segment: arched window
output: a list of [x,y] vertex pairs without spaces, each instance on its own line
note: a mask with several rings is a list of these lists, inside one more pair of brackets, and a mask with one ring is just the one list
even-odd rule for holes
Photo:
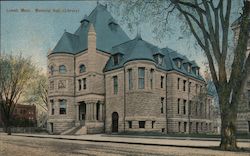
[[86,71],[86,68],[84,64],[81,64],[79,68],[79,72],[82,73]]
[[54,71],[54,66],[52,64],[49,68],[49,72],[52,76]]
[[62,73],[66,73],[66,69],[65,65],[60,65],[59,68],[59,72]]

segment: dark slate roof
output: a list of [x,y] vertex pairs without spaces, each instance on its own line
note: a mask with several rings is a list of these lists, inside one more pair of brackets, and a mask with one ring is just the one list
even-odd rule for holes
[[111,14],[107,11],[106,7],[99,3],[98,3],[95,9],[91,12],[89,16],[84,16],[79,27],[74,34],[67,33],[67,32],[63,34],[63,35],[55,47],[52,51],[52,53],[68,53],[75,54],[84,50],[87,49],[87,39],[90,23],[92,23],[96,32],[97,38],[97,49],[101,51],[108,52],[110,52],[112,47],[118,44],[120,44],[129,40],[129,38],[127,35],[115,21]]
[[[138,38],[138,36],[132,40],[113,47],[112,49],[112,53],[115,54],[120,54],[120,59],[121,57],[119,64],[115,65],[113,64],[113,60],[112,56],[108,61],[104,70],[105,72],[123,67],[126,62],[137,60],[146,60],[154,62],[158,68],[159,68],[166,71],[171,71],[173,70],[198,79],[204,81],[204,80],[200,75],[196,75],[192,69],[189,73],[183,65],[182,65],[180,69],[175,64],[174,60],[178,58],[182,60],[182,62],[190,63],[193,67],[198,67],[196,63],[193,61],[189,61],[186,56],[182,55],[175,51],[166,47],[166,48],[161,49],[154,45],[145,41],[139,36]],[[163,56],[163,61],[161,65],[157,64],[157,62],[154,57],[157,53]]]
[[215,97],[218,96],[217,93],[215,86],[213,82],[214,81],[209,80],[208,82],[207,80],[207,88],[208,94]]

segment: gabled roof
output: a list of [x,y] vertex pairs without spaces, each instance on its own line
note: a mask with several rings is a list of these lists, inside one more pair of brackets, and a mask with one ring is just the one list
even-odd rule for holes
[[[110,22],[115,22],[114,18],[113,18],[109,12],[108,12],[106,7],[99,3],[98,3],[95,9],[91,12],[89,16],[85,16],[81,22],[80,26],[79,27],[74,34],[68,35],[65,38],[64,34],[59,41],[56,46],[52,51],[52,53],[58,53],[65,52],[75,54],[84,50],[87,49],[87,42],[88,32],[90,24],[91,23],[93,24],[96,34],[97,42],[97,46],[96,44],[97,49],[101,51],[110,52],[113,46],[120,44],[129,40],[129,38],[127,35],[121,28],[118,24],[115,24],[114,28],[109,25]],[[75,42],[71,42],[71,40],[73,41]]]

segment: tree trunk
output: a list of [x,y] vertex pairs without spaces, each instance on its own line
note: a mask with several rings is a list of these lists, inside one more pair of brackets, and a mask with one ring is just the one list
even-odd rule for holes
[[237,145],[236,134],[236,125],[237,113],[236,111],[231,109],[228,103],[227,103],[226,107],[221,107],[225,110],[220,111],[224,113],[221,114],[221,137],[220,148],[223,150],[236,150],[238,149]]

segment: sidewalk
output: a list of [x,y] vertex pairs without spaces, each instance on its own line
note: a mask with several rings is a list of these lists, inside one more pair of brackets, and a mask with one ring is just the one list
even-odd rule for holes
[[[171,138],[140,138],[120,136],[115,136],[109,137],[111,136],[101,134],[89,135],[81,135],[77,136],[73,135],[48,135],[32,134],[14,133],[11,135],[16,136],[32,137],[39,138],[48,138],[55,139],[76,140],[80,141],[101,142],[117,143],[128,144],[144,145],[159,146],[171,146],[180,147],[201,148],[207,148],[212,147],[219,146],[220,141],[213,140],[183,140]],[[250,143],[248,142],[238,142],[238,146],[244,148],[250,148]]]

